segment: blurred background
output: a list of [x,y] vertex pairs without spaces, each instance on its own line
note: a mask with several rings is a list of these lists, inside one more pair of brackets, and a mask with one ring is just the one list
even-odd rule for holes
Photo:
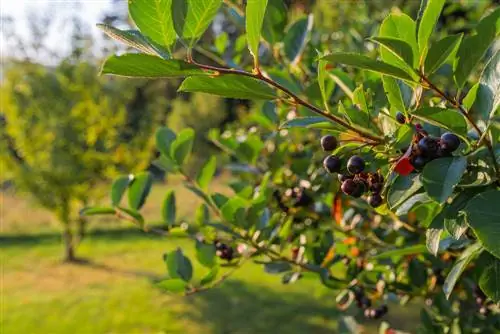
[[[261,268],[248,265],[219,288],[188,297],[177,297],[157,291],[151,282],[164,276],[162,254],[180,245],[188,249],[190,244],[181,235],[167,240],[143,233],[134,227],[112,219],[82,219],[77,213],[84,207],[105,202],[111,178],[119,174],[148,170],[154,173],[157,182],[143,212],[150,222],[159,221],[161,202],[166,189],[176,188],[180,215],[187,220],[198,200],[182,187],[181,180],[165,176],[151,164],[155,156],[153,133],[158,126],[166,125],[176,131],[188,126],[197,130],[194,157],[189,163],[193,174],[202,161],[220,152],[206,138],[211,128],[221,131],[235,123],[248,123],[254,106],[247,101],[227,99],[201,94],[179,94],[175,91],[181,80],[131,80],[99,76],[99,67],[106,56],[126,50],[106,37],[94,25],[102,22],[122,28],[130,27],[126,0],[30,0],[2,0],[1,5],[0,136],[1,302],[0,333],[7,333],[302,333],[335,333],[338,312],[328,291],[312,281],[285,287],[277,276],[264,275]],[[294,17],[314,13],[316,29],[330,31],[336,48],[352,51],[363,51],[366,37],[374,34],[385,15],[399,7],[415,18],[420,1],[287,0],[288,9]],[[468,29],[466,21],[476,22],[493,0],[449,1],[440,23],[450,31],[464,31]],[[225,42],[231,56],[247,57],[246,44],[221,16],[203,39],[209,46],[219,34],[226,34]],[[388,319],[395,327],[413,331],[418,314],[410,308],[392,311]],[[229,175],[221,168],[215,187],[224,193]],[[221,157],[220,168],[227,158]]]

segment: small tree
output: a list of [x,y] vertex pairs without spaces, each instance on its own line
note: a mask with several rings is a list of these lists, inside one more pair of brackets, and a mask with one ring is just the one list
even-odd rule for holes
[[[203,276],[194,276],[191,261],[180,249],[165,255],[169,278],[159,283],[161,289],[189,294],[217,286],[249,259],[261,264],[269,274],[280,274],[287,285],[311,275],[334,292],[340,308],[359,318],[379,319],[387,313],[389,299],[403,305],[413,298],[426,298],[426,306],[422,311],[421,333],[497,332],[500,328],[499,308],[500,296],[500,231],[499,80],[500,52],[489,49],[500,33],[500,8],[486,12],[472,33],[451,35],[433,40],[433,34],[445,1],[439,0],[423,1],[416,21],[398,10],[384,18],[377,35],[363,42],[368,54],[329,51],[331,31],[315,31],[311,14],[290,23],[283,0],[248,0],[243,10],[234,1],[198,0],[152,2],[138,0],[129,3],[130,15],[141,31],[122,31],[103,25],[105,32],[143,52],[110,57],[103,66],[103,73],[125,76],[186,77],[178,90],[260,101],[249,121],[222,134],[211,132],[211,140],[239,162],[233,167],[239,181],[231,184],[234,193],[229,197],[208,189],[217,164],[213,158],[200,167],[196,179],[184,172],[195,134],[188,128],[176,134],[168,128],[157,131],[158,166],[184,176],[188,187],[204,201],[186,230],[196,238],[197,259],[206,269]],[[227,63],[219,57],[227,52],[216,36],[216,64],[199,63],[193,50],[223,5],[234,23],[236,31],[245,32],[249,54],[230,44],[232,57]],[[90,213],[117,213],[149,230],[136,206],[127,208],[117,206],[86,211]],[[167,192],[162,213],[167,226],[182,226],[175,217],[175,194]],[[147,188],[137,183],[128,189],[129,197],[145,199]],[[112,189],[118,199],[127,189],[116,182]],[[228,261],[235,267],[221,275],[220,261]],[[352,318],[345,318],[348,330],[357,327]],[[185,50],[186,58],[177,57]],[[174,48],[178,39],[182,47]]]
[[2,101],[2,119],[1,158],[8,176],[19,189],[27,191],[43,206],[54,212],[57,218],[62,224],[65,249],[64,258],[68,261],[75,260],[74,222],[79,216],[75,210],[87,205],[89,200],[99,196],[99,183],[107,180],[121,170],[141,170],[147,167],[152,153],[150,135],[155,119],[150,115],[135,124],[139,131],[130,134],[128,130],[129,113],[126,105],[133,100],[135,88],[123,81],[99,79],[96,75],[97,69],[89,63],[72,64],[65,62],[53,69],[27,62],[10,64],[5,74],[1,89]]

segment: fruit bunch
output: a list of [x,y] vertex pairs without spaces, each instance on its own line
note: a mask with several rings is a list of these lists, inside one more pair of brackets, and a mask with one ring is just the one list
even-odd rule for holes
[[[328,173],[338,173],[338,178],[341,183],[341,188],[342,192],[353,197],[358,198],[369,191],[368,203],[374,208],[380,206],[383,202],[381,194],[383,188],[384,180],[383,176],[378,172],[374,173],[364,172],[365,166],[365,161],[361,156],[353,155],[348,159],[345,173],[341,173],[342,169],[342,160],[338,157],[334,155],[328,155],[323,162],[323,166]],[[329,152],[334,151],[338,144],[335,136],[327,135],[321,138],[321,145],[324,151]]]
[[387,314],[388,310],[387,305],[381,305],[380,307],[374,308],[372,306],[371,300],[367,297],[364,294],[360,289],[354,293],[354,295],[357,307],[364,310],[364,317],[371,319],[378,319]]
[[215,240],[214,243],[216,250],[216,254],[220,259],[230,261],[234,258],[234,249],[230,246],[224,243],[217,240]]

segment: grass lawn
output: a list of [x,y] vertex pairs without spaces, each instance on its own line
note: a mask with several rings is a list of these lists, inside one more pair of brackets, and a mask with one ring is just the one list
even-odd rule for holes
[[[94,222],[90,234],[78,248],[77,254],[88,259],[89,263],[76,265],[61,264],[60,259],[62,249],[57,227],[46,222],[51,217],[30,209],[30,205],[14,197],[0,194],[4,206],[2,216],[11,220],[4,220],[0,238],[2,299],[1,304],[0,334],[33,333],[336,333],[338,312],[335,306],[334,295],[315,280],[304,280],[292,285],[281,285],[280,276],[265,274],[260,266],[249,263],[218,288],[186,297],[167,294],[155,288],[151,282],[166,275],[161,254],[181,245],[192,256],[192,242],[180,237],[167,239],[143,233],[125,223]],[[418,315],[415,309],[389,305],[391,311],[386,319],[397,328],[413,332],[416,326]],[[145,210],[158,216],[163,186],[157,187],[151,199],[158,198]],[[183,199],[177,202],[186,204],[183,213],[187,215],[195,200],[187,193],[181,193]],[[364,333],[376,332],[377,322],[366,322]],[[26,210],[6,213],[6,207]],[[204,273],[202,268],[195,267],[195,274],[200,276]]]

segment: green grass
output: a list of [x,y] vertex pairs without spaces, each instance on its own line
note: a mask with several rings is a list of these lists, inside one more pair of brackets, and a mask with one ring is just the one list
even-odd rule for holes
[[[2,270],[2,304],[0,334],[33,333],[269,333],[335,333],[339,311],[335,308],[334,294],[314,280],[304,280],[292,285],[281,285],[280,276],[265,274],[262,267],[251,263],[244,266],[219,287],[186,297],[167,294],[155,288],[152,282],[163,277],[165,272],[162,254],[180,245],[193,258],[192,242],[180,237],[166,239],[144,233],[124,223],[118,225],[100,222],[94,224],[90,234],[78,248],[78,255],[90,261],[84,264],[64,264],[60,262],[62,248],[56,226],[49,226],[20,230],[19,226],[9,231],[8,221],[0,237],[0,247]],[[397,328],[413,331],[416,326],[416,315],[414,310],[390,304],[391,311],[387,319]],[[377,322],[367,322],[365,326],[365,334],[376,331]],[[203,268],[195,267],[195,275],[200,276],[204,274]]]

